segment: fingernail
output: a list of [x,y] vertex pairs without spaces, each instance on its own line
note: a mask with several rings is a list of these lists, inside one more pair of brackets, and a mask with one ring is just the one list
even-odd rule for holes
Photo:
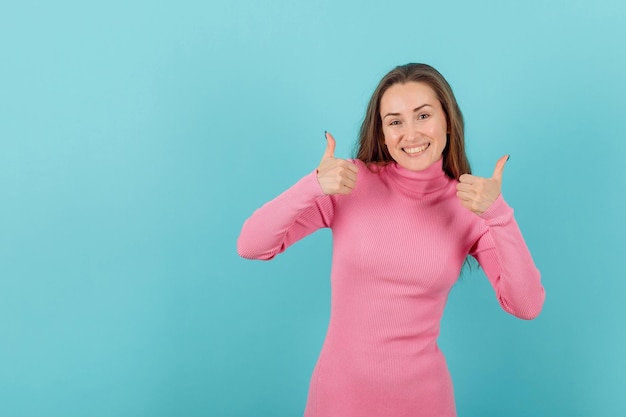
[[327,133],[328,133],[325,129],[325,139],[327,139]]
[[507,157],[507,160],[506,161],[508,162],[510,158],[510,153]]

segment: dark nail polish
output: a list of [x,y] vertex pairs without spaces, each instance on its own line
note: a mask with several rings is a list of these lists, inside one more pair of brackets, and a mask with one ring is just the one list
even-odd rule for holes
[[507,157],[507,160],[506,161],[508,162],[510,158],[510,153]]

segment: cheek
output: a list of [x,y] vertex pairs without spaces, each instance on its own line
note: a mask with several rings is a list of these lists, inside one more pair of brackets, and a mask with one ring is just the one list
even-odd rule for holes
[[441,137],[440,142],[440,147],[442,151],[447,147],[447,138],[445,134]]
[[383,132],[383,142],[386,146],[391,147],[396,146],[400,140],[401,134],[400,136],[398,132],[392,130],[388,130],[384,129]]
[[445,126],[441,129],[437,128],[435,133],[434,134],[439,140],[440,143],[443,149],[447,144],[447,132]]

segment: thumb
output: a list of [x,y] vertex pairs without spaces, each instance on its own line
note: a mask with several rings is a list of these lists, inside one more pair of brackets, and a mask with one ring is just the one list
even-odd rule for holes
[[327,146],[324,153],[323,158],[323,159],[334,158],[334,153],[336,144],[335,140],[331,134],[327,132],[325,132],[325,134],[327,142]]
[[492,178],[498,180],[500,183],[502,180],[503,173],[506,162],[510,159],[510,155],[505,155],[499,159],[496,164],[496,166],[493,173]]

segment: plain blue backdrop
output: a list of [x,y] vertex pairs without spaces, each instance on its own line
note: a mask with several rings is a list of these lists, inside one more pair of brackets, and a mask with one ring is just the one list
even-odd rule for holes
[[325,148],[324,129],[338,138],[337,157],[350,157],[367,101],[379,79],[395,65],[423,61],[437,67],[451,82],[466,119],[469,158],[477,175],[489,176],[501,154],[512,154],[504,175],[504,196],[511,205],[543,277],[548,297],[541,317],[528,323],[502,312],[482,271],[466,271],[451,293],[439,338],[454,379],[459,417],[617,416],[626,410],[626,334],[624,330],[625,187],[626,7],[622,0],[501,2],[339,1],[133,1],[87,2],[62,0],[54,2],[2,2],[0,15],[0,416],[217,416],[276,417],[302,415],[309,379],[325,334],[329,313],[330,232],[325,230],[308,237],[271,262],[246,261],[237,257],[235,244],[242,222],[258,207],[315,168]]

